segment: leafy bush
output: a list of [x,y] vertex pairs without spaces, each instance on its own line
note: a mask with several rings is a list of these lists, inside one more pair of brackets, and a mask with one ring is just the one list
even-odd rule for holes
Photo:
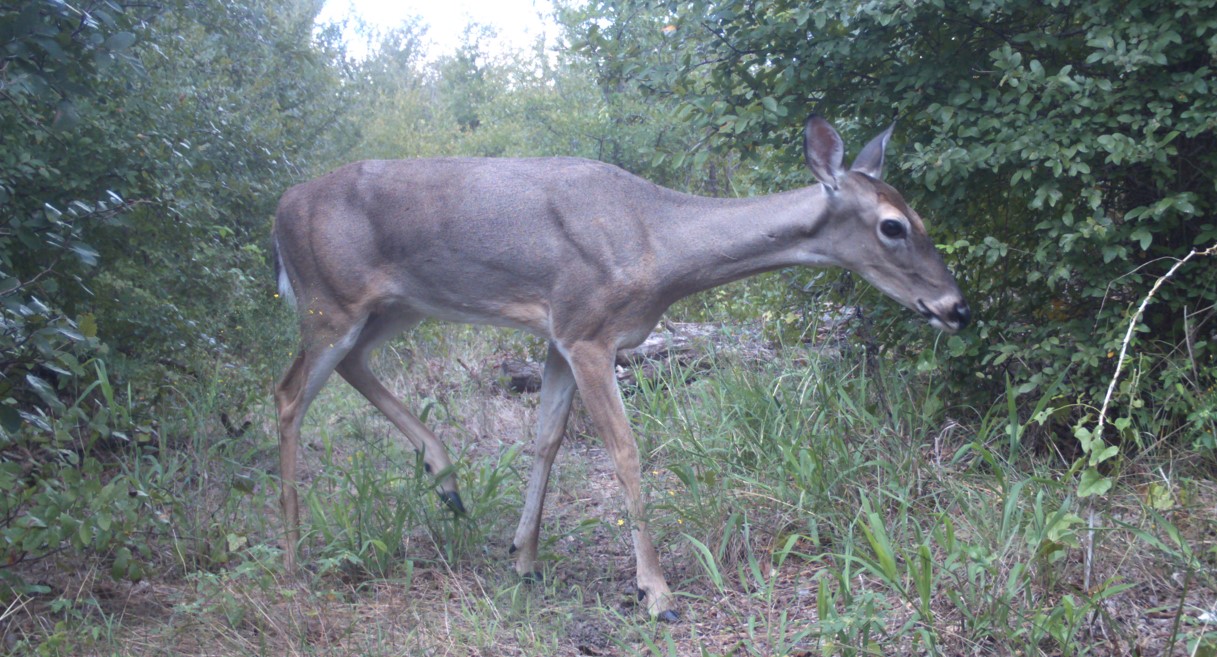
[[9,568],[28,559],[40,559],[67,549],[109,555],[114,576],[140,577],[140,566],[132,551],[142,546],[131,538],[135,527],[144,524],[138,512],[144,501],[122,476],[115,477],[90,453],[96,445],[130,440],[134,423],[116,398],[102,359],[108,351],[97,335],[97,324],[85,301],[91,293],[87,279],[100,259],[89,240],[92,233],[112,225],[127,206],[123,181],[126,144],[107,141],[105,111],[95,112],[131,61],[130,50],[150,14],[107,3],[86,16],[64,3],[38,1],[0,10],[0,39],[4,46],[0,83],[0,203],[6,229],[0,232],[0,498],[0,576],[7,588],[30,590]]
[[[834,117],[854,118],[845,142],[855,145],[894,117],[899,123],[889,176],[929,221],[975,308],[975,328],[947,340],[957,391],[984,405],[1001,395],[1007,374],[1017,382],[1020,395],[1041,392],[1062,376],[1059,405],[1078,403],[1077,419],[1102,398],[1132,310],[1173,260],[1217,242],[1217,194],[1209,174],[1217,168],[1217,99],[1212,87],[1212,64],[1217,53],[1217,15],[1200,0],[1030,3],[1008,0],[964,4],[936,2],[803,3],[695,0],[655,12],[671,34],[656,56],[632,68],[643,87],[678,90],[682,100],[678,114],[708,132],[707,144],[749,158],[763,157],[774,173],[754,172],[761,185],[788,187],[804,176],[793,148],[801,117],[813,109]],[[1124,440],[1140,445],[1142,432],[1212,449],[1217,443],[1212,416],[1196,410],[1214,407],[1217,378],[1217,266],[1199,257],[1179,270],[1138,324],[1132,353],[1134,380],[1119,390],[1117,415],[1130,422]],[[910,327],[911,317],[881,312],[884,341],[918,355],[935,335]],[[630,0],[606,3],[598,17],[639,8]],[[595,35],[595,16],[584,28]]]
[[[178,508],[160,486],[168,437],[159,431],[158,411],[173,404],[160,393],[208,385],[222,362],[230,412],[240,414],[277,359],[259,356],[287,351],[260,326],[279,324],[282,310],[270,307],[272,285],[259,242],[264,238],[279,190],[325,164],[350,143],[342,99],[343,60],[332,46],[332,31],[314,38],[315,6],[290,0],[149,4],[112,0],[81,5],[45,0],[0,6],[0,351],[0,576],[16,590],[28,590],[13,565],[62,553],[102,559],[114,577],[139,578],[153,539]],[[155,451],[144,448],[156,436]]]

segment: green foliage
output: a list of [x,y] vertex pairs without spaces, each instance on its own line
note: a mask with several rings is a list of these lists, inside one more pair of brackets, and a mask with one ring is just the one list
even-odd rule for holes
[[[1019,382],[1020,395],[1043,389],[1065,372],[1064,400],[1099,400],[1131,308],[1173,259],[1217,241],[1217,193],[1207,172],[1217,169],[1217,94],[1212,93],[1212,59],[1217,49],[1217,16],[1198,0],[1120,3],[928,2],[808,3],[693,0],[668,4],[661,12],[675,36],[661,53],[630,64],[642,86],[679,93],[678,115],[706,132],[709,147],[766,162],[765,177],[784,186],[806,177],[793,149],[801,117],[812,110],[854,121],[845,142],[855,145],[894,116],[899,123],[890,176],[930,221],[976,310],[976,327],[947,341],[959,392],[979,392],[985,402],[1000,393],[1006,373]],[[1138,397],[1126,389],[1117,401],[1146,431],[1205,447],[1213,444],[1213,423],[1192,421],[1196,408],[1212,407],[1217,373],[1217,341],[1212,338],[1217,290],[1217,267],[1195,261],[1182,269],[1139,323],[1135,345],[1145,382]],[[907,314],[881,316],[886,342],[920,351],[930,334],[909,329]],[[597,22],[640,10],[633,0],[595,4],[587,37],[594,42]]]
[[95,224],[108,225],[126,204],[121,195],[98,182],[91,164],[65,176],[64,165],[70,155],[103,158],[117,154],[109,147],[78,150],[73,138],[81,128],[83,105],[95,100],[113,77],[115,59],[129,65],[128,51],[142,19],[117,7],[112,11],[99,11],[98,20],[80,24],[71,8],[55,2],[31,2],[21,8],[0,9],[0,30],[4,43],[4,66],[0,75],[0,202],[5,228],[0,233],[0,297],[3,303],[0,373],[5,384],[6,430],[14,433],[22,423],[14,419],[14,411],[28,409],[27,405],[63,410],[57,399],[57,378],[83,375],[79,362],[96,350],[96,323],[90,318],[81,327],[71,303],[86,293],[80,277],[98,262],[98,251],[85,240]]
[[138,580],[145,575],[144,565],[150,556],[150,546],[144,534],[168,529],[167,516],[160,511],[178,503],[148,480],[115,468],[94,453],[100,445],[140,442],[146,436],[128,435],[124,429],[147,430],[135,426],[128,409],[117,399],[101,362],[88,363],[95,380],[67,406],[44,380],[32,384],[43,392],[47,408],[20,412],[27,425],[5,435],[5,458],[0,463],[0,581],[0,599],[9,600],[14,594],[44,592],[44,587],[26,583],[10,569],[26,561],[44,559],[63,551],[106,556],[111,577]]
[[596,106],[599,129],[594,133],[595,149],[587,156],[615,164],[660,185],[717,196],[733,195],[740,172],[738,159],[733,153],[719,153],[702,148],[711,134],[703,123],[691,119],[696,110],[685,103],[687,88],[670,80],[656,80],[652,74],[656,69],[676,67],[682,62],[680,46],[685,40],[667,11],[654,3],[628,1],[584,4],[556,3],[558,20],[563,30],[562,39],[570,52],[566,55],[582,76],[594,82],[594,95],[582,101]]
[[322,540],[323,546],[316,556],[323,574],[331,570],[383,578],[391,576],[403,565],[409,578],[414,562],[401,553],[410,530],[424,524],[428,510],[426,483],[431,479],[424,472],[419,458],[417,467],[394,474],[385,472],[380,466],[382,458],[374,462],[363,449],[349,456],[346,463],[335,463],[331,443],[327,440],[325,457],[321,460],[328,475],[306,494],[312,532]]
[[658,166],[663,160],[653,161],[655,147],[685,149],[692,140],[689,129],[669,117],[675,99],[648,97],[616,67],[601,68],[602,61],[571,50],[562,41],[581,38],[570,27],[588,18],[585,9],[563,6],[558,9],[563,34],[556,49],[541,41],[530,51],[504,52],[492,49],[493,32],[484,26],[471,23],[458,50],[428,62],[422,61],[417,24],[409,24],[384,36],[371,57],[354,65],[357,80],[363,140],[358,149],[362,157],[419,157],[441,155],[510,156],[581,156],[612,162],[657,181],[672,184],[687,183],[686,173],[673,166]]
[[158,477],[171,477],[165,437],[155,441],[163,391],[198,385],[222,362],[230,412],[238,416],[267,375],[268,360],[241,363],[277,343],[255,327],[277,320],[260,243],[284,182],[304,176],[345,148],[341,58],[325,33],[315,39],[313,21],[320,3],[289,0],[150,5],[116,0],[77,5],[37,0],[0,8],[0,467],[4,504],[0,514],[0,573],[14,590],[30,590],[10,568],[23,562],[63,554],[98,559],[115,578],[141,578],[152,540],[164,531],[179,502],[165,499]]
[[132,537],[148,496],[92,455],[96,447],[130,442],[138,429],[121,401],[101,359],[108,351],[98,336],[97,321],[83,302],[92,293],[86,278],[100,262],[94,239],[98,231],[113,226],[129,204],[123,180],[126,144],[106,140],[112,114],[109,99],[123,77],[138,70],[131,50],[153,13],[117,2],[98,6],[86,21],[68,4],[38,1],[0,10],[0,219],[4,227],[0,232],[0,491],[4,500],[0,515],[0,561],[5,588],[3,599],[32,589],[8,569],[24,561],[42,559],[64,550],[109,555],[113,576],[139,578],[142,570],[132,551],[146,553],[146,546]]
[[109,232],[99,248],[108,265],[98,279],[95,305],[101,331],[135,367],[158,364],[147,376],[154,381],[163,381],[167,362],[170,376],[198,377],[198,364],[214,358],[224,361],[242,359],[250,323],[270,319],[271,282],[266,275],[263,243],[278,195],[294,179],[302,178],[331,163],[346,145],[341,71],[333,64],[338,53],[324,41],[315,45],[312,34],[316,3],[272,0],[265,2],[216,2],[208,11],[172,13],[159,19],[149,47],[139,50],[146,74],[128,82],[131,103],[146,116],[128,129],[148,177],[155,181],[155,197],[126,214],[122,230]]
[[492,520],[505,516],[512,490],[504,484],[513,477],[513,464],[520,451],[518,445],[504,450],[494,459],[473,468],[461,468],[456,472],[468,513],[456,517],[446,505],[439,503],[435,482],[449,473],[427,473],[420,455],[414,454],[412,469],[395,466],[402,452],[382,442],[368,444],[343,458],[334,451],[335,442],[328,434],[323,439],[325,450],[321,460],[322,474],[304,496],[310,512],[305,541],[314,536],[322,543],[315,555],[323,573],[334,570],[355,578],[400,576],[411,577],[415,561],[435,558],[435,552],[413,553],[407,549],[419,539],[438,548],[438,557],[455,562],[486,544],[488,530],[499,525]]
[[[663,426],[649,422],[649,430],[668,437],[657,456],[679,483],[675,494],[657,506],[676,521],[666,526],[683,536],[715,599],[729,600],[731,592],[781,607],[773,589],[783,565],[801,564],[817,574],[807,592],[816,594],[817,621],[811,629],[783,626],[781,616],[748,620],[780,636],[752,635],[742,643],[747,654],[767,654],[766,645],[815,641],[823,654],[867,654],[901,641],[923,646],[927,654],[957,654],[961,646],[987,645],[1000,652],[1076,654],[1084,644],[1085,620],[1134,584],[1114,577],[1077,596],[1052,593],[1070,585],[1087,538],[1069,480],[1019,473],[1001,452],[1014,449],[1045,417],[1051,393],[1038,403],[1037,419],[1024,421],[1003,402],[963,443],[930,461],[927,445],[941,426],[942,389],[890,367],[871,380],[845,357],[839,361],[810,355],[805,363],[782,362],[740,369],[718,369],[683,393],[676,384],[659,393],[643,387],[629,400],[640,410],[655,404],[638,396],[677,394],[680,411]],[[1147,541],[1173,553],[1183,553],[1183,539],[1170,546],[1168,530],[1141,531]]]

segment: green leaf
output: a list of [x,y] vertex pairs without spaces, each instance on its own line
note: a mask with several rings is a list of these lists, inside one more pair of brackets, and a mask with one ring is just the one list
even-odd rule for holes
[[66,131],[70,130],[78,125],[80,121],[80,116],[75,104],[70,100],[65,98],[59,102],[57,109],[52,122],[52,128],[61,131]]
[[1109,445],[1104,448],[1096,452],[1092,452],[1089,462],[1090,466],[1095,466],[1115,456],[1119,453],[1119,447],[1115,445]]
[[248,542],[248,537],[244,535],[230,532],[226,536],[227,547],[229,552],[235,552],[247,546]]
[[887,578],[889,583],[895,585],[899,580],[899,572],[897,566],[895,554],[885,529],[881,516],[876,512],[871,511],[867,514],[867,523],[862,528],[878,560],[883,575]]
[[80,334],[86,338],[93,338],[97,337],[97,332],[98,328],[95,316],[91,313],[84,313],[77,319],[77,324]]
[[53,387],[48,382],[34,374],[27,374],[25,378],[27,383],[33,391],[45,404],[56,412],[61,413],[65,408],[63,402],[59,400],[57,395]]
[[20,414],[14,407],[7,405],[0,405],[0,427],[6,432],[10,434],[16,433],[20,428],[23,422]]
[[778,106],[776,99],[771,96],[766,96],[761,99],[762,106],[770,113],[776,115],[779,113]]
[[967,343],[957,335],[951,335],[947,342],[948,353],[953,357],[958,357],[963,355],[967,348]]
[[132,32],[123,31],[115,34],[106,40],[105,44],[105,48],[113,52],[122,51],[132,46],[136,41],[136,37]]
[[1146,227],[1138,227],[1130,234],[1130,238],[1139,242],[1141,250],[1147,250],[1153,240],[1153,235]]
[[710,578],[715,587],[721,590],[723,586],[723,578],[717,566],[717,562],[709,548],[703,543],[697,539],[687,534],[682,535],[692,544],[696,551],[695,556],[699,561]]
[[88,245],[80,243],[75,243],[70,246],[71,251],[76,254],[79,260],[86,265],[92,266],[97,264],[99,255],[97,251]]
[[1081,444],[1084,451],[1090,451],[1091,443],[1094,438],[1093,433],[1090,429],[1080,424],[1074,427],[1074,436]]
[[1081,497],[1087,497],[1095,495],[1101,495],[1107,492],[1111,488],[1113,483],[1111,479],[1103,476],[1093,467],[1088,467],[1081,475],[1078,487],[1078,495]]

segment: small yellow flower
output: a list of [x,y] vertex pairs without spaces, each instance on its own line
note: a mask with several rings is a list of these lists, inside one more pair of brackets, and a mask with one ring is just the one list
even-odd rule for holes
[[276,299],[280,297],[279,293],[276,293],[273,295]]
[[617,521],[617,525],[619,526],[623,526],[624,524],[624,520],[622,519],[618,519]]

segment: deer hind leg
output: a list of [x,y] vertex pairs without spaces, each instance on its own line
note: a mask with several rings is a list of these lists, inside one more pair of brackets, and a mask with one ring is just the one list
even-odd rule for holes
[[[362,319],[342,330],[332,325],[322,328],[302,325],[302,334],[315,337],[304,340],[295,359],[276,386],[275,395],[278,416],[281,492],[280,502],[285,522],[285,568],[289,574],[294,573],[299,535],[299,510],[297,484],[297,458],[301,424],[308,408],[338,363],[358,340],[363,324]],[[332,341],[327,337],[316,336],[342,336]]]
[[371,351],[388,339],[417,324],[420,318],[414,316],[398,317],[374,316],[368,323],[356,344],[337,366],[338,373],[380,411],[407,439],[415,451],[421,452],[427,472],[440,477],[438,482],[441,498],[453,511],[463,514],[465,509],[461,500],[451,462],[443,445],[436,436],[389,391],[370,370],[367,361]]
[[536,563],[543,504],[551,467],[561,444],[575,389],[575,380],[569,364],[554,343],[550,342],[542,379],[540,411],[534,445],[534,460],[531,474],[529,478],[522,515],[510,550],[517,555],[516,570],[519,575],[529,577],[536,575]]
[[648,530],[646,510],[642,501],[640,462],[637,445],[629,425],[614,374],[614,350],[596,343],[585,342],[572,345],[566,350],[580,394],[597,430],[603,438],[615,465],[616,473],[625,495],[626,509],[633,539],[637,570],[637,582],[639,597],[645,601],[651,615],[665,621],[675,621],[678,617],[673,609],[673,597],[667,584]]

